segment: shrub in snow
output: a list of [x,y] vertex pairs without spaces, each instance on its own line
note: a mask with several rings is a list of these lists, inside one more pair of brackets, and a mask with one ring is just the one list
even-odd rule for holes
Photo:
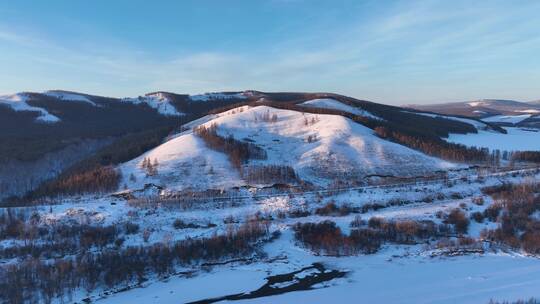
[[478,223],[482,223],[484,219],[484,216],[482,212],[473,212],[471,215],[471,219],[472,219],[476,222]]
[[126,222],[124,226],[125,232],[127,234],[135,234],[139,232],[139,228],[140,228],[138,224],[129,222]]
[[459,209],[457,208],[456,208],[451,210],[451,211],[447,216],[445,220],[446,223],[454,225],[455,229],[457,233],[463,234],[467,233],[470,222],[465,213]]
[[344,216],[349,214],[354,211],[353,210],[348,204],[342,204],[344,205],[338,207],[334,202],[330,202],[325,205],[325,206],[318,208],[315,210],[315,214],[325,216]]

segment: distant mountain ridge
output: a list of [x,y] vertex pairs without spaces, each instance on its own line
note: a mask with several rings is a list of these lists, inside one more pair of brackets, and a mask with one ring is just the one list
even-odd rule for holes
[[428,111],[444,114],[455,115],[463,115],[473,117],[485,117],[493,115],[507,114],[534,109],[540,110],[540,103],[536,102],[524,102],[512,100],[496,99],[482,99],[480,100],[457,102],[452,102],[436,104],[420,105],[405,105],[407,107],[419,110]]
[[496,99],[481,99],[483,100],[423,105],[409,105],[408,107],[414,109],[448,115],[458,115],[482,119],[484,121],[497,124],[503,126],[512,126],[536,128],[540,128],[540,101],[524,102],[512,100]]
[[[414,149],[432,150],[436,147],[446,151],[447,155],[461,155],[451,149],[460,149],[446,145],[442,139],[453,133],[474,133],[486,129],[497,132],[506,132],[496,126],[471,118],[445,116],[441,117],[396,106],[386,105],[331,93],[277,92],[246,91],[220,92],[191,95],[160,91],[151,92],[137,97],[119,98],[107,97],[62,90],[53,90],[40,93],[26,92],[0,97],[0,162],[6,170],[0,170],[0,198],[12,195],[19,195],[37,188],[46,179],[53,179],[58,175],[73,172],[87,172],[92,168],[115,165],[132,160],[179,134],[195,120],[209,118],[239,107],[265,105],[276,108],[314,114],[325,114],[343,116],[374,131],[386,140],[417,145]],[[52,174],[31,176],[22,172],[47,172]],[[420,141],[430,143],[425,145],[419,145]],[[21,172],[15,178],[13,172]],[[76,147],[86,147],[83,151]]]

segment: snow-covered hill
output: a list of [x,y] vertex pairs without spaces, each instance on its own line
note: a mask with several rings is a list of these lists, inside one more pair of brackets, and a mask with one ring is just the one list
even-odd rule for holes
[[59,118],[51,114],[46,110],[42,108],[29,105],[27,102],[29,98],[28,94],[22,93],[16,93],[18,94],[0,96],[0,106],[6,106],[17,112],[19,111],[38,112],[39,115],[36,119],[37,122],[52,123],[59,121]]
[[[281,110],[266,106],[243,106],[220,114],[202,118],[187,125],[191,128],[201,125],[208,127],[216,123],[219,135],[233,137],[238,140],[253,143],[266,151],[267,160],[250,160],[248,165],[280,165],[293,167],[300,179],[316,184],[325,185],[337,178],[356,178],[361,179],[369,175],[384,175],[405,176],[428,175],[436,171],[455,167],[455,165],[423,154],[403,146],[381,139],[374,134],[373,130],[338,115],[317,115],[288,110]],[[140,188],[149,182],[176,190],[191,188],[206,189],[210,188],[217,189],[245,185],[237,171],[231,165],[226,155],[208,148],[201,138],[197,137],[191,129],[180,134],[163,144],[133,160],[120,166],[124,177],[123,183],[130,188]],[[158,163],[158,174],[149,177],[141,166],[145,157]],[[264,117],[278,117],[275,121],[264,120]]]
[[61,90],[50,90],[42,93],[23,92],[10,95],[0,96],[0,105],[4,105],[9,107],[16,112],[38,112],[40,116],[36,117],[36,122],[45,123],[55,123],[61,121],[61,118],[50,113],[47,107],[43,106],[34,106],[29,104],[29,101],[39,101],[44,98],[52,99],[57,101],[68,102],[77,102],[87,104],[94,106],[100,106],[91,99],[89,95],[73,92]]

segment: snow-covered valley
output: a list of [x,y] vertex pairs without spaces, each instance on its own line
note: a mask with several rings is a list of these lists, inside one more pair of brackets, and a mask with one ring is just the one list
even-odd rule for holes
[[[341,271],[347,275],[324,281],[304,290],[295,284],[303,281],[301,275],[282,286],[296,286],[289,291],[279,292],[272,296],[247,297],[240,302],[253,303],[288,303],[302,301],[324,302],[332,300],[348,303],[359,301],[374,301],[408,303],[487,303],[490,299],[511,300],[538,296],[536,288],[540,269],[537,258],[518,251],[478,244],[462,252],[460,247],[442,247],[431,242],[406,245],[392,244],[384,245],[377,253],[338,257],[316,254],[305,248],[295,239],[293,227],[298,223],[315,223],[327,220],[335,222],[344,233],[350,233],[352,222],[375,217],[395,221],[411,220],[442,222],[438,214],[448,212],[457,208],[467,213],[482,212],[494,202],[492,198],[483,194],[479,188],[510,183],[530,183],[540,177],[536,168],[502,173],[469,174],[470,178],[464,179],[457,176],[448,180],[424,183],[346,190],[333,194],[314,193],[281,195],[250,200],[239,200],[234,203],[208,202],[187,208],[175,205],[133,205],[120,198],[106,197],[98,199],[88,196],[66,200],[58,205],[33,208],[33,212],[38,213],[43,223],[91,223],[106,226],[128,222],[139,227],[139,233],[124,235],[123,246],[148,246],[227,233],[231,226],[239,225],[255,216],[269,223],[269,231],[279,231],[281,235],[261,246],[259,251],[251,255],[217,262],[214,266],[185,265],[175,270],[175,274],[163,276],[150,276],[147,281],[133,285],[129,288],[98,289],[90,292],[79,290],[72,295],[72,301],[77,302],[87,299],[100,303],[142,302],[147,303],[184,303],[208,300],[257,290],[264,285],[268,277],[294,272],[316,263],[324,265],[326,271]],[[494,229],[499,224],[486,220],[481,223],[471,221],[467,235],[480,239],[481,229]],[[330,203],[350,208],[350,213],[321,215],[316,212]],[[177,228],[174,222],[179,219],[186,224],[192,224],[193,228]],[[381,207],[361,209],[375,203]],[[145,240],[144,231],[149,231],[149,237]],[[1,246],[9,246],[9,242],[3,241]],[[17,260],[3,260],[9,264]],[[304,213],[298,217],[299,210]]]
[[476,134],[451,134],[448,139],[449,142],[459,143],[469,146],[488,148],[492,150],[511,151],[536,151],[540,150],[540,129],[532,129],[512,127],[505,127],[507,134],[498,133],[486,131],[480,131]]

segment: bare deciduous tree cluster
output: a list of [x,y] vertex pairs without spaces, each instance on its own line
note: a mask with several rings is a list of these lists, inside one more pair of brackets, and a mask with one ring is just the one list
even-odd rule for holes
[[145,170],[147,176],[155,176],[158,172],[158,168],[159,164],[157,158],[154,158],[153,162],[152,160],[151,162],[150,158],[145,157],[141,163],[140,166],[143,170]]
[[531,254],[540,254],[540,220],[532,214],[540,211],[540,198],[538,194],[540,191],[540,184],[522,184],[520,185],[504,185],[487,189],[484,190],[491,194],[496,201],[491,208],[485,209],[484,214],[486,218],[500,223],[499,227],[495,229],[487,230],[482,231],[482,237],[496,243],[508,245],[513,248],[519,248]]
[[266,151],[254,144],[237,140],[233,136],[223,137],[217,133],[217,125],[213,123],[210,127],[200,126],[195,129],[195,134],[202,138],[210,148],[224,153],[228,155],[229,159],[235,168],[241,170],[242,165],[250,159],[267,159]]
[[242,177],[249,183],[263,183],[267,184],[274,183],[291,183],[297,181],[297,176],[295,171],[292,167],[288,166],[274,165],[269,165],[265,166],[248,166],[242,169]]
[[410,220],[390,221],[380,218],[372,217],[368,222],[368,226],[361,226],[365,223],[357,218],[352,226],[353,228],[348,236],[343,234],[340,228],[332,221],[325,221],[317,223],[299,223],[294,226],[295,234],[296,239],[305,246],[317,254],[321,254],[337,256],[346,255],[352,255],[361,253],[368,254],[377,252],[382,244],[386,242],[401,244],[416,244],[414,243],[425,241],[438,236],[445,236],[454,231],[451,226],[443,224],[438,225],[431,221],[414,221]]

